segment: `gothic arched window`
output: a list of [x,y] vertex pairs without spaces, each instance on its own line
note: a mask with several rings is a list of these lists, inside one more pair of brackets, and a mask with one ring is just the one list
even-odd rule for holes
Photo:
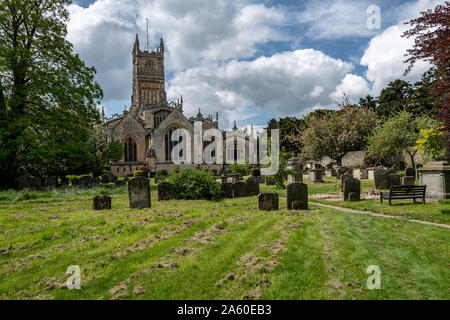
[[[174,147],[179,144],[183,142],[183,137],[181,134],[178,140],[179,141],[172,141],[172,136],[174,132],[174,131],[179,128],[173,127],[169,129],[165,135],[165,160],[168,161],[172,161],[172,152]],[[179,154],[179,158],[183,158],[183,150],[180,150]]]
[[136,141],[132,137],[128,137],[125,141],[124,147],[125,161],[126,162],[136,162],[137,160],[137,145]]

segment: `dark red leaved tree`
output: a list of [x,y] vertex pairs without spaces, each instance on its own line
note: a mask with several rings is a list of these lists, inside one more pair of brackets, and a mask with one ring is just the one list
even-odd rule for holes
[[420,17],[407,22],[412,28],[404,33],[403,37],[409,38],[413,37],[415,41],[413,48],[408,50],[405,62],[409,64],[408,68],[405,72],[405,75],[410,72],[415,63],[420,60],[429,61],[436,69],[436,80],[432,93],[441,97],[442,101],[439,114],[440,119],[444,124],[444,129],[446,132],[446,147],[450,153],[450,1],[445,1],[444,4],[440,5],[421,13]]

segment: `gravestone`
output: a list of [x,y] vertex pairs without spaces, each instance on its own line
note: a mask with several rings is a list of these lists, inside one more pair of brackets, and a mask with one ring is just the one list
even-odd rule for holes
[[163,182],[163,183],[158,184],[158,201],[168,201],[173,199],[174,191],[174,185],[171,183],[167,182]]
[[222,194],[224,198],[233,198],[233,185],[234,184],[225,182],[226,183],[222,183],[221,186]]
[[348,179],[349,179],[353,178],[353,174],[349,173],[344,173],[346,174],[342,174],[341,177],[341,188],[345,187],[344,186],[345,181]]
[[307,210],[308,208],[308,187],[306,184],[300,183],[293,183],[288,185],[286,189],[287,197],[287,206],[288,210],[293,210],[293,203],[298,201],[297,205],[298,205],[296,210]]
[[111,174],[106,173],[101,175],[101,183],[106,184],[112,183],[112,174]]
[[355,169],[353,172],[355,178],[362,180],[363,179],[367,179],[369,178],[367,169]]
[[[361,186],[360,180],[359,180],[355,178],[350,178],[345,180],[343,189],[344,195],[344,201],[358,201],[360,200]],[[358,199],[356,200],[351,200],[348,196],[352,193],[356,195],[353,195],[352,199]]]
[[128,183],[128,190],[129,196],[130,208],[151,208],[150,182],[147,178],[141,177],[137,177],[133,179]]
[[247,196],[246,189],[247,191],[247,186],[245,182],[239,181],[233,183],[233,198],[240,198],[245,197]]
[[325,175],[328,177],[336,177],[337,175],[336,169],[332,168],[327,168],[325,171]]
[[247,196],[252,196],[259,195],[260,191],[258,179],[257,178],[252,176],[253,177],[248,178],[246,182],[246,186],[247,190],[246,192]]
[[321,169],[312,169],[309,171],[308,178],[309,182],[312,183],[316,183],[323,182],[323,170]]
[[423,167],[418,170],[420,179],[420,185],[427,186],[426,191],[426,196],[430,198],[440,199],[441,200],[446,199],[450,199],[450,164],[446,161],[430,161]]
[[72,181],[72,187],[78,187],[79,183],[79,179],[77,178],[73,178]]
[[377,169],[378,168],[372,167],[367,169],[368,174],[368,178],[369,180],[373,180],[375,179],[375,175],[374,174]]
[[259,194],[258,199],[259,210],[262,211],[267,211],[278,210],[279,208],[279,197],[278,193],[261,193],[263,194]]
[[394,169],[392,168],[387,171],[388,175],[395,174],[398,172]]
[[110,210],[112,201],[111,197],[110,197],[106,195],[99,195],[93,198],[93,210]]
[[292,210],[308,210],[308,208],[307,203],[306,203],[303,201],[301,201],[297,200],[292,203]]
[[276,185],[276,181],[274,176],[267,176],[266,179],[266,185],[268,186],[272,186]]
[[92,178],[90,187],[92,188],[96,188],[100,187],[100,178],[96,177]]
[[415,185],[415,177],[413,176],[405,176],[407,177],[402,177],[402,185],[404,186],[411,185]]
[[416,170],[413,168],[406,168],[405,171],[405,175],[408,177],[415,177],[416,175]]
[[396,174],[390,174],[389,177],[389,187],[394,186],[400,186],[401,184],[401,176],[399,174],[395,173]]
[[382,169],[378,169],[374,171],[375,188],[379,190],[384,190],[389,189],[389,176],[386,170]]
[[361,200],[360,195],[360,193],[357,193],[353,192],[349,194],[348,199],[347,201],[352,202],[356,202]]

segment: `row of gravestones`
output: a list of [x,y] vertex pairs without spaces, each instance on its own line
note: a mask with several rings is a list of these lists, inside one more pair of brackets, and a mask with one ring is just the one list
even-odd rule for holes
[[[286,188],[287,202],[287,206],[288,210],[308,210],[308,186],[300,182],[296,182],[289,184]],[[258,197],[258,207],[260,211],[270,211],[279,209],[279,197],[278,193],[261,193]]]
[[390,189],[391,186],[411,185],[415,185],[416,173],[413,168],[408,168],[406,172],[406,177],[401,177],[395,170],[391,169],[390,170],[380,169],[375,170],[374,174],[375,188],[378,190],[383,190]]

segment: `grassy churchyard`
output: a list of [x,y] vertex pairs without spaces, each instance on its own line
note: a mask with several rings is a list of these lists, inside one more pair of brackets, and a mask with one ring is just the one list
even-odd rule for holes
[[[377,198],[348,203],[335,199],[325,199],[317,194],[335,194],[336,180],[328,177],[325,183],[309,185],[309,211],[287,211],[286,206],[286,191],[261,184],[261,192],[278,192],[280,196],[280,210],[269,212],[258,211],[257,196],[216,202],[202,200],[190,201],[178,200],[158,202],[156,185],[151,181],[152,209],[129,209],[127,188],[82,190],[64,189],[46,192],[0,192],[0,299],[449,299],[450,259],[449,241],[450,211],[449,202],[435,202],[413,205],[411,200],[394,202],[392,207],[380,204]],[[79,265],[81,272],[81,290],[69,290],[66,285],[68,266]],[[92,197],[101,193],[109,193],[112,198],[112,210],[92,211]],[[369,290],[366,284],[369,275],[365,271],[372,265],[379,266],[381,273],[381,289]],[[318,203],[398,217],[402,219],[390,219],[322,207]],[[372,181],[362,180],[362,192],[373,190]],[[439,226],[422,224],[406,220],[411,219],[443,224]]]

